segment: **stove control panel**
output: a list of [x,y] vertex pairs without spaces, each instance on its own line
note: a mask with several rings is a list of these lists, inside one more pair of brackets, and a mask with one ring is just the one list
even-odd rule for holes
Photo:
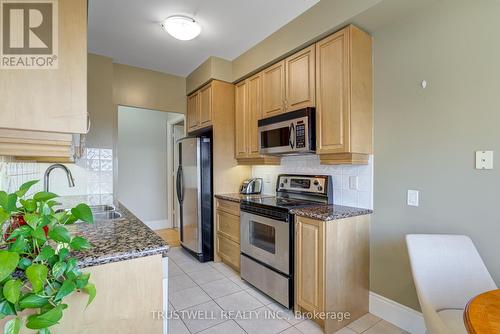
[[283,192],[298,192],[303,193],[316,194],[327,195],[331,182],[330,176],[310,176],[298,175],[284,174],[278,176],[276,191]]

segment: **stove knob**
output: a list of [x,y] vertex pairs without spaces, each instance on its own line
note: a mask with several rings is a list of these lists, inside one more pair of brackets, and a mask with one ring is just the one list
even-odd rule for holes
[[285,186],[284,183],[281,183],[280,186],[282,188]]
[[284,179],[283,183],[284,181],[285,185],[288,181],[288,179]]
[[318,191],[323,191],[323,187],[321,186],[319,186],[317,187]]
[[314,185],[318,186],[319,185],[319,181],[317,180],[318,179],[314,180]]

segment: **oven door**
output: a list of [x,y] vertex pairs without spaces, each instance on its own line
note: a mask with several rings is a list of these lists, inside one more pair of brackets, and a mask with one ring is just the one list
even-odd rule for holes
[[258,215],[242,211],[240,216],[241,226],[241,249],[242,253],[275,269],[285,274],[290,275],[290,226],[288,222],[272,219]]

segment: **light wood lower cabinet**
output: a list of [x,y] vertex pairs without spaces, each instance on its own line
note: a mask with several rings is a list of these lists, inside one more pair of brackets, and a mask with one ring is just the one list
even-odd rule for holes
[[239,203],[218,199],[216,199],[216,249],[217,255],[221,258],[223,262],[227,264],[239,272],[240,268],[240,220]]
[[331,314],[341,312],[345,315],[349,312],[349,317],[341,321],[327,317],[323,320],[319,317],[313,320],[320,324],[327,334],[332,334],[368,312],[370,251],[369,250],[369,228],[370,216],[366,215],[331,221],[322,221],[296,216],[295,224],[295,310],[302,312],[323,312]]
[[368,34],[351,25],[316,43],[316,140],[317,152],[322,164],[366,164],[372,151],[373,122],[372,73],[372,39]]

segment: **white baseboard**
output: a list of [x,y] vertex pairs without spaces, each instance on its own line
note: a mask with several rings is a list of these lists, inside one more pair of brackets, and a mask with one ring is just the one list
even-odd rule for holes
[[169,223],[167,219],[162,220],[146,221],[143,223],[145,224],[150,228],[153,230],[156,230],[169,228]]
[[423,317],[421,313],[387,298],[370,291],[369,302],[369,309],[370,313],[407,331],[413,334],[426,334],[426,329]]

